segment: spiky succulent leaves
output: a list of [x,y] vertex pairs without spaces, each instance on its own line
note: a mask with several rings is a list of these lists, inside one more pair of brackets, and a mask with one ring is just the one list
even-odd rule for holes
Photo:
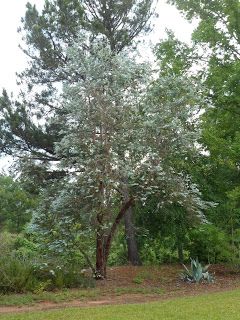
[[207,265],[203,267],[199,261],[198,258],[194,259],[190,258],[191,263],[191,267],[189,270],[184,264],[183,266],[185,270],[181,275],[181,279],[182,279],[185,281],[198,283],[202,281],[212,282],[215,280],[214,279],[213,275],[208,272],[207,270],[209,266]]
[[202,271],[203,271],[202,268],[201,264],[198,260],[198,257],[196,260],[192,259],[191,260],[191,267],[193,274],[193,278],[196,283],[199,283],[203,276]]
[[208,272],[204,272],[203,275],[204,280],[205,280],[209,283],[211,283],[215,281],[215,277],[207,271]]
[[193,275],[192,271],[187,268],[185,264],[183,264],[184,269],[185,269],[183,273],[181,273],[181,276],[180,274],[182,280],[186,280],[191,282],[193,279]]
[[207,272],[210,266],[210,264],[206,265],[203,267],[203,272]]

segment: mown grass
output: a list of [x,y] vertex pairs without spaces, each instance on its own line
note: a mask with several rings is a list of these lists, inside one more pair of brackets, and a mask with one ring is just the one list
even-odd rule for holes
[[233,291],[215,294],[211,294],[194,297],[181,298],[170,300],[136,305],[107,306],[88,308],[73,308],[50,311],[34,312],[25,313],[0,315],[0,319],[9,320],[46,320],[63,320],[67,319],[76,320],[171,320],[193,320],[235,320],[240,319],[240,290]]

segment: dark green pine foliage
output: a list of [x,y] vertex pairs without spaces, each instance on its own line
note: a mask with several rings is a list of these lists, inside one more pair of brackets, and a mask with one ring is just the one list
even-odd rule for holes
[[1,129],[1,135],[0,146],[3,153],[14,156],[19,154],[20,158],[24,151],[28,154],[31,154],[33,159],[35,158],[41,160],[54,160],[53,151],[54,134],[52,126],[45,125],[44,131],[33,122],[27,109],[24,108],[24,105],[16,101],[11,101],[6,91],[4,89],[0,98],[1,112],[1,117],[0,121]]
[[128,46],[132,44],[133,40],[143,31],[148,32],[150,29],[149,20],[153,13],[152,8],[153,1],[146,0],[142,1],[134,0],[83,0],[83,4],[86,13],[85,17],[86,21],[85,28],[95,34],[103,34],[109,41],[112,52],[119,52]]

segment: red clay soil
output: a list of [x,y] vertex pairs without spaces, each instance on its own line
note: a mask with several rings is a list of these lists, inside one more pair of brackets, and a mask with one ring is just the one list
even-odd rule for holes
[[163,300],[178,297],[198,295],[206,293],[225,291],[240,288],[240,273],[224,266],[220,265],[211,266],[210,271],[215,274],[215,282],[210,284],[206,283],[196,284],[186,283],[181,280],[179,276],[183,268],[178,265],[165,265],[157,267],[139,267],[127,266],[108,268],[108,277],[106,280],[98,281],[96,286],[100,289],[100,295],[94,298],[90,298],[86,300],[76,300],[68,302],[55,303],[46,301],[38,303],[32,306],[22,306],[18,307],[14,306],[0,307],[0,313],[9,313],[44,310],[55,309],[70,307],[88,307],[113,304],[140,303]]

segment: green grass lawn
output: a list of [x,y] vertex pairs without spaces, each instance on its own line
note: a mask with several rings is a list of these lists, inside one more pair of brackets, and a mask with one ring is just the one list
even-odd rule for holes
[[14,314],[5,314],[0,315],[0,319],[13,320],[64,320],[126,320],[162,320],[189,320],[225,320],[240,319],[240,289],[228,292],[213,294],[203,295],[195,297],[189,297],[143,304],[112,306],[107,306],[88,308],[73,308],[50,311],[34,312]]

